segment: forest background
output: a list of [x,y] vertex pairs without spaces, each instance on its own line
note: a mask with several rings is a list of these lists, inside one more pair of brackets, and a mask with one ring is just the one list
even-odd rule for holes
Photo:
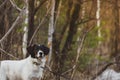
[[11,60],[21,59],[25,58],[26,53],[27,55],[26,47],[35,43],[38,44],[38,43],[47,45],[50,49],[50,52],[48,58],[47,64],[49,68],[45,70],[45,74],[43,80],[92,80],[99,76],[102,72],[108,68],[112,68],[117,71],[120,71],[120,63],[119,65],[120,57],[120,27],[119,23],[120,15],[119,17],[120,11],[120,0],[0,0],[0,60],[13,59]]

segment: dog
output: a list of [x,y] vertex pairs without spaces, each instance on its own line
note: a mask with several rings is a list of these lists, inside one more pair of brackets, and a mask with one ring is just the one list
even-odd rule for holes
[[33,44],[35,45],[29,46],[27,49],[28,54],[29,52],[29,56],[27,58],[20,60],[5,60],[0,62],[0,80],[41,80],[43,73],[43,68],[41,67],[45,67],[46,60],[46,56],[47,56],[49,52],[49,48],[43,45],[39,45]]

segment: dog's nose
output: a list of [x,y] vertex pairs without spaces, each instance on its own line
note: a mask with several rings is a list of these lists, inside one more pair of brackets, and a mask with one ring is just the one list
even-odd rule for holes
[[40,53],[40,57],[42,57],[42,53],[40,51],[39,55]]
[[43,57],[45,55],[41,52],[39,53],[40,57]]

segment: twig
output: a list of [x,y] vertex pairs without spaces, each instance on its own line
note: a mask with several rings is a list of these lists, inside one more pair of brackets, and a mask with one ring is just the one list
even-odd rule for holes
[[11,27],[5,35],[0,39],[0,43],[4,42],[3,41],[11,32],[19,22],[21,19],[22,17],[23,19],[23,15],[25,11],[25,9],[23,8],[19,15],[16,19],[14,23],[13,23]]
[[5,0],[0,6],[1,9],[5,4],[7,1],[8,0]]
[[29,45],[30,46],[33,40],[33,39],[41,26],[42,26],[46,19],[49,13],[50,9],[49,9],[46,14],[45,16],[41,21],[33,34],[30,40]]
[[114,1],[110,0],[101,0],[102,3],[103,1],[108,3],[111,4],[115,4]]
[[39,4],[38,8],[37,6],[34,12],[35,15],[36,13],[41,6],[47,1],[49,0],[44,0]]
[[112,62],[107,64],[100,70],[100,71],[95,74],[96,75],[92,77],[91,80],[93,80],[98,76],[102,74],[108,67],[116,63],[117,62]]
[[53,71],[47,66],[43,67],[40,67],[47,71],[53,74],[53,75],[57,75],[66,79],[66,80],[70,80],[70,78],[66,77],[66,76]]
[[83,1],[81,2],[83,3],[92,1],[94,0],[85,0]]
[[59,17],[60,11],[62,4],[62,0],[60,0],[58,10],[54,13],[56,13],[56,18],[54,22],[54,27],[56,27],[56,24]]
[[80,53],[83,47],[84,42],[89,31],[90,32],[94,27],[91,28],[87,31],[82,33],[84,34],[83,35],[80,40],[78,44],[80,45],[78,47],[80,48],[77,50],[77,54],[74,66],[72,67],[74,67],[73,70],[71,77],[71,80],[73,79],[74,74],[76,70],[77,64],[79,59]]
[[0,47],[0,51],[1,51],[5,54],[15,59],[20,60],[18,58],[7,52],[1,48]]
[[75,66],[72,67],[72,68],[62,73],[62,75],[68,74],[66,73],[73,71],[71,70],[75,69]]
[[16,5],[14,1],[10,0],[9,0],[12,6],[20,12],[23,10],[21,9]]
[[86,33],[84,34],[83,35],[81,42],[79,46],[79,52],[77,52],[77,54],[74,66],[72,67],[75,67],[75,68],[73,70],[71,77],[72,80],[74,75],[74,74],[76,70],[77,69],[75,69],[76,68],[79,57],[80,55],[80,53],[83,47],[84,42],[86,37]]
[[97,20],[94,18],[90,18],[86,19],[85,20],[83,19],[76,23],[76,25],[85,24],[83,23],[89,22],[93,20]]

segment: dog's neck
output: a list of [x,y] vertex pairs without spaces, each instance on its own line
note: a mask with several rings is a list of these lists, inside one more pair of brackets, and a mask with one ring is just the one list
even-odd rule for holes
[[30,57],[32,56],[28,56],[27,60],[28,60],[30,64],[37,65],[37,66],[42,65],[44,65],[46,61],[46,60],[45,56],[42,60],[41,58],[41,61],[37,62],[39,61],[35,58]]
[[39,66],[41,64],[37,62],[33,62],[33,64]]

